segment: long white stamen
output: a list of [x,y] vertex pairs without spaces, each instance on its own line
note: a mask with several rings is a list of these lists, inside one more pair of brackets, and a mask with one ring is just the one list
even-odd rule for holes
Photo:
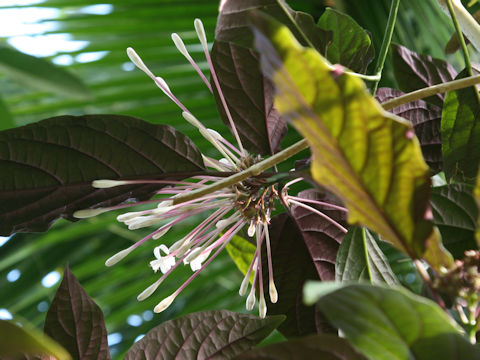
[[74,217],[80,219],[92,217],[96,216],[103,213],[107,212],[111,210],[110,208],[99,208],[95,209],[87,209],[75,211],[73,214]]
[[155,305],[154,311],[155,313],[159,313],[163,311],[170,306],[175,299],[178,294],[177,295],[177,292],[174,293],[161,301],[156,307]]
[[172,33],[171,37],[176,46],[180,53],[182,53],[196,71],[201,78],[207,86],[209,88],[210,92],[213,92],[210,84],[203,72],[202,72],[200,68],[195,62],[187,50],[183,41],[178,34],[174,33]]
[[232,159],[237,163],[241,162],[240,161],[228,148],[229,147],[224,146],[224,145],[222,142],[223,137],[216,131],[212,129],[208,129],[207,127],[207,130],[212,137],[218,142],[219,146],[221,146],[224,152],[228,154],[228,156]]
[[97,188],[109,188],[124,185],[129,184],[129,181],[113,180],[109,180],[103,179],[101,180],[94,180],[92,183],[92,187]]
[[271,253],[271,248],[269,232],[268,225],[264,224],[264,228],[265,238],[267,250],[267,257],[269,276],[269,293],[270,299],[272,303],[276,303],[278,299],[278,293],[275,286],[273,275],[273,269]]
[[253,237],[255,235],[256,227],[255,220],[253,220],[255,219],[251,220],[248,230],[248,232],[247,232],[249,237]]
[[108,259],[106,260],[105,265],[108,267],[115,265],[117,263],[127,256],[127,255],[135,249],[135,246],[130,246],[130,247],[119,252],[114,255]]
[[260,295],[259,302],[259,317],[261,318],[265,318],[267,312],[267,308],[265,300],[263,293]]
[[215,162],[219,162],[218,161],[210,158],[202,154],[202,157],[204,161],[205,166],[213,168],[219,171],[224,171],[226,170],[222,164],[220,162],[220,165]]
[[133,48],[129,47],[127,49],[127,54],[130,59],[137,67],[148,75],[153,77],[153,74],[149,69],[144,63],[140,57],[135,51]]
[[289,202],[304,208],[320,216],[342,231],[342,232],[347,233],[348,231],[347,229],[333,219],[316,209],[308,205],[307,205],[295,200],[289,199]]
[[168,85],[165,80],[161,77],[157,76],[156,79],[158,81],[155,81],[156,85],[161,89],[163,93],[173,101],[175,102],[175,100],[171,91]]
[[[251,290],[247,298],[246,303],[246,309],[250,311],[252,310],[255,304],[256,299],[255,296],[255,291],[253,290],[252,292]],[[253,286],[252,289],[254,289]]]
[[226,114],[230,124],[231,128],[239,147],[240,151],[244,154],[244,149],[237,130],[235,126],[234,122],[228,107],[217,77],[210,55],[208,47],[207,41],[203,24],[200,19],[195,19],[194,24],[198,37],[201,43],[204,50],[205,55],[210,68],[211,74],[213,79],[219,95]]
[[154,283],[148,287],[137,296],[137,300],[140,301],[142,301],[152,295],[161,283],[162,283],[164,279],[162,276],[162,278]]

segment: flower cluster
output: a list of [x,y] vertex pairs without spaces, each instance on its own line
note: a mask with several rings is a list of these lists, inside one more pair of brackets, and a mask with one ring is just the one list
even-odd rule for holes
[[[242,296],[246,294],[253,274],[253,279],[246,302],[247,310],[253,309],[256,301],[256,291],[258,287],[259,311],[260,317],[265,317],[267,311],[262,272],[262,245],[266,246],[269,297],[272,303],[277,302],[278,294],[274,281],[269,230],[268,226],[275,201],[281,197],[284,203],[303,207],[325,216],[304,202],[315,202],[286,194],[288,183],[280,195],[275,187],[261,177],[253,177],[182,203],[174,204],[175,198],[183,194],[204,188],[223,179],[217,172],[235,173],[246,169],[262,160],[259,156],[251,155],[244,149],[226,102],[211,60],[204,29],[201,21],[196,18],[194,25],[210,69],[210,73],[229,121],[237,144],[233,145],[217,132],[204,126],[172,92],[163,78],[155,76],[131,47],[126,50],[131,61],[151,78],[155,83],[182,111],[183,117],[199,131],[219,152],[221,158],[217,159],[202,155],[206,167],[214,171],[207,175],[197,176],[183,181],[143,180],[127,181],[105,180],[97,180],[93,182],[93,187],[100,188],[142,183],[157,183],[166,186],[157,191],[157,197],[146,202],[158,204],[155,208],[141,211],[129,212],[118,216],[117,220],[124,223],[131,230],[158,225],[156,230],[134,244],[111,257],[106,262],[106,266],[112,266],[124,258],[135,249],[151,239],[156,240],[164,235],[174,226],[192,216],[204,214],[205,219],[184,237],[168,247],[164,244],[155,247],[153,253],[156,258],[149,263],[153,271],[162,273],[159,279],[138,295],[138,300],[143,300],[153,294],[162,282],[180,265],[189,265],[194,273],[179,288],[155,307],[154,312],[160,312],[166,309],[178,295],[225,247],[228,243],[242,228],[247,227],[247,232],[250,237],[255,237],[256,249],[248,270],[241,284],[239,292]],[[212,88],[206,76],[190,55],[178,34],[172,34],[172,39],[178,49],[192,65],[212,93]],[[121,208],[137,204],[129,204],[108,208],[76,211],[75,216],[80,218],[93,216],[106,211]],[[330,219],[334,223],[346,232],[344,228]]]

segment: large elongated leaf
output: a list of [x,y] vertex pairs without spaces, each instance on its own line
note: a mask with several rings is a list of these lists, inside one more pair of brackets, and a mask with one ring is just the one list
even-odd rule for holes
[[318,52],[300,46],[288,29],[257,15],[256,45],[261,54],[263,69],[274,81],[277,87],[276,106],[281,114],[291,120],[309,142],[312,150],[312,173],[314,180],[341,197],[349,210],[349,221],[353,224],[364,224],[411,257],[421,257],[424,252],[426,239],[435,235],[431,219],[427,210],[430,188],[429,169],[423,159],[418,141],[409,122],[384,111],[368,93],[363,82],[359,78],[343,73],[341,69],[332,69]]
[[305,246],[303,237],[294,220],[286,214],[281,214],[272,218],[270,227],[271,251],[274,279],[278,294],[278,299],[277,303],[271,303],[269,298],[267,258],[263,257],[262,262],[263,268],[264,286],[267,303],[268,314],[283,314],[287,316],[285,322],[281,324],[278,330],[287,337],[296,337],[331,330],[331,328],[323,318],[319,317],[314,307],[307,307],[303,302],[301,290],[306,280],[320,280],[311,256]]
[[[432,104],[429,104],[422,100],[418,100],[393,108],[388,111],[410,121],[414,127],[415,133],[420,143],[423,156],[433,173],[437,173],[441,171],[443,167],[442,153],[441,126],[442,109]],[[381,103],[404,94],[404,93],[398,90],[389,88],[379,88],[375,95],[376,99]]]
[[22,231],[45,231],[56,218],[63,217],[71,219],[74,211],[91,207],[109,206],[120,203],[128,199],[144,199],[150,197],[159,185],[127,185],[109,189],[94,189],[91,185],[92,180],[99,179],[151,178],[159,176],[174,178],[186,177],[180,173],[196,171],[203,169],[203,164],[200,153],[191,140],[169,126],[149,124],[139,119],[125,116],[106,115],[64,116],[48,119],[41,122],[0,133],[0,161],[2,168],[0,179],[0,236]]
[[83,99],[90,96],[88,89],[80,79],[69,72],[48,62],[43,59],[24,54],[14,49],[2,46],[0,49],[0,72],[5,75],[12,77],[16,81],[21,81],[26,85],[30,86],[43,91],[51,91],[61,95],[65,95]]
[[[453,80],[457,74],[454,68],[448,63],[442,60],[433,58],[430,56],[418,54],[400,45],[392,44],[392,54],[395,77],[401,90],[405,92],[410,92],[418,89]],[[424,100],[437,106],[442,107],[445,95],[441,93],[427,98]]]
[[[476,184],[474,190],[474,195],[477,205],[477,206],[480,210],[480,170],[479,173],[477,176]],[[480,247],[480,211],[479,214],[477,221],[477,227],[476,236],[477,246]]]
[[475,88],[470,87],[447,93],[442,113],[441,132],[442,130],[442,148],[445,176],[449,179],[471,183],[474,183],[479,168],[480,156],[479,148],[480,150],[480,103]]
[[68,267],[65,270],[64,277],[48,311],[45,322],[45,333],[57,341],[69,351],[75,359],[110,359],[110,355],[107,340],[107,332],[104,322],[103,313],[96,303],[89,297]]
[[[334,209],[326,205],[321,205],[306,202],[305,204],[310,206],[319,211],[332,220],[330,221],[311,211],[300,206],[292,204],[291,209],[291,213],[299,229],[306,246],[315,265],[319,278],[323,281],[334,280],[335,276],[335,265],[339,246],[345,235],[342,227],[346,226],[346,212]],[[299,193],[298,197],[308,200],[318,201],[328,203],[335,205],[340,205],[339,199],[326,191],[310,189]]]
[[358,25],[350,16],[341,13],[331,8],[327,8],[323,15],[319,18],[318,26],[325,30],[330,30],[333,34],[333,38],[327,49],[326,57],[330,62],[341,64],[356,72],[363,73],[366,71],[368,64],[374,59],[374,48],[370,37],[367,32]]
[[240,360],[300,360],[311,359],[334,360],[360,360],[365,358],[359,354],[350,346],[346,340],[333,335],[325,334],[321,334],[274,344],[248,351],[235,359]]
[[7,106],[2,98],[0,96],[0,130],[8,129],[14,127],[14,122],[13,117]]
[[329,320],[344,333],[348,341],[369,359],[385,360],[398,359],[480,359],[480,348],[474,346],[464,337],[460,333],[459,329],[453,325],[451,320],[438,305],[427,299],[410,293],[403,288],[391,289],[360,284],[349,285],[339,289],[337,284],[319,283],[312,283],[305,287],[305,297],[311,303],[317,303]]
[[[212,51],[212,58],[219,80],[222,91],[234,122],[244,146],[252,153],[265,155],[277,152],[280,148],[280,143],[287,130],[285,121],[273,107],[273,84],[261,74],[258,59],[258,54],[252,50],[236,45],[231,42],[215,41]],[[218,110],[224,122],[229,126],[229,121],[217,91],[214,91]],[[212,87],[215,87],[212,81]]]
[[446,246],[456,258],[463,258],[464,251],[476,248],[475,237],[475,233],[477,226],[477,220],[479,212],[473,194],[473,186],[465,184],[453,184],[439,187],[434,187],[432,191],[431,205],[435,223],[438,227],[442,235]]
[[272,316],[262,319],[251,315],[239,314],[223,310],[221,311],[208,311],[190,314],[177,319],[165,322],[149,331],[146,336],[133,345],[125,356],[125,360],[144,359],[193,359],[232,358],[253,347],[270,334],[283,320],[283,316]]
[[21,355],[51,355],[60,360],[68,360],[72,359],[69,353],[57,343],[50,338],[34,328],[27,324],[21,324],[21,326],[12,321],[0,320],[0,357],[8,360],[11,356],[14,359],[19,359]]
[[366,280],[372,283],[386,283],[391,285],[399,283],[392,270],[385,256],[377,244],[373,234],[365,228],[351,227],[342,242],[338,251],[336,266],[336,275],[335,277],[337,281],[353,281]]

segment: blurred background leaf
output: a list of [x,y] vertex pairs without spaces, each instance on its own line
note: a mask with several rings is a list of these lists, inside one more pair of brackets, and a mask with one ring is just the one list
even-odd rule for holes
[[[208,39],[212,42],[218,7],[218,0],[113,0],[106,2],[95,0],[31,0],[17,1],[0,1],[0,44],[12,46],[25,53],[42,57],[67,70],[83,81],[91,95],[91,99],[78,99],[21,85],[6,74],[0,73],[0,95],[5,106],[0,106],[0,128],[19,126],[57,115],[75,115],[107,113],[135,116],[152,122],[172,125],[193,139],[203,152],[208,146],[202,137],[181,118],[179,109],[141,72],[136,70],[125,54],[125,48],[132,46],[157,75],[165,78],[172,90],[205,125],[226,134],[227,130],[218,117],[214,100],[188,63],[176,50],[170,38],[171,32],[177,32],[184,40],[191,54],[203,70],[207,67],[193,27],[193,18],[201,18],[205,26]],[[0,238],[0,317],[9,317],[11,312],[22,316],[41,328],[64,267],[68,263],[86,290],[104,311],[113,358],[119,359],[138,337],[162,322],[193,311],[223,309],[244,312],[244,299],[237,296],[242,276],[226,252],[209,266],[177,299],[164,313],[155,316],[151,310],[158,302],[177,288],[190,272],[187,268],[179,270],[159,288],[156,294],[143,302],[137,302],[136,295],[158,278],[147,265],[153,259],[152,248],[161,241],[147,244],[112,268],[105,268],[104,260],[144,236],[146,231],[131,232],[115,222],[116,213],[104,215],[72,224],[65,221],[58,222],[47,234],[17,234],[8,241]],[[445,59],[443,50],[454,29],[433,0],[402,0],[393,40],[418,52]],[[390,0],[362,1],[293,0],[288,2],[294,9],[310,12],[317,21],[327,5],[348,13],[371,34],[377,54],[386,22]],[[418,285],[411,266],[396,251],[385,252],[395,273],[409,286]],[[175,229],[161,240],[169,244],[188,232],[196,222],[192,219],[189,227]],[[24,26],[27,32],[17,33],[9,21],[35,18],[37,23]],[[395,87],[391,65],[387,63],[384,85]],[[447,57],[459,71],[464,65],[459,53]],[[291,144],[299,137],[294,131],[290,131],[282,144]],[[37,52],[30,51],[33,43]],[[48,39],[56,40],[54,47]]]

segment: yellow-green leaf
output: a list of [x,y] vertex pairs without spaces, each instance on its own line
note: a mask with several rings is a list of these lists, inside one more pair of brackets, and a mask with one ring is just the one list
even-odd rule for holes
[[60,360],[69,360],[72,358],[65,349],[46,335],[27,324],[18,325],[14,321],[0,320],[0,358],[12,356],[17,356],[22,354],[35,355],[51,355]]
[[261,16],[254,16],[256,39],[256,46],[262,56],[262,66],[265,73],[272,78],[277,88],[275,104],[279,112],[294,124],[310,144],[313,158],[311,170],[314,180],[342,198],[349,210],[349,222],[353,224],[364,224],[411,257],[418,258],[424,253],[426,240],[437,235],[433,230],[432,217],[428,205],[430,190],[429,170],[423,158],[418,141],[409,122],[383,110],[376,100],[370,95],[361,79],[345,73],[342,67],[330,65],[316,50],[303,47],[297,42],[288,29]]
[[[256,250],[256,247],[251,243],[242,237],[237,235],[231,239],[231,241],[227,244],[226,249],[228,253],[240,271],[245,275],[248,271],[250,265]],[[253,280],[253,271],[250,277],[250,282],[254,281]]]

